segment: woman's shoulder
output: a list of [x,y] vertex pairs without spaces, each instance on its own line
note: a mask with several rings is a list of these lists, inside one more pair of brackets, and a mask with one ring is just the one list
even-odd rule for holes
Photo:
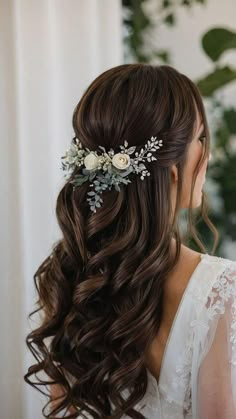
[[195,251],[188,247],[182,244],[181,248],[181,252],[182,256],[181,255],[180,261],[182,258],[182,267],[190,265],[191,266],[198,265],[198,260],[200,264],[200,262],[204,261],[205,262],[207,266],[219,266],[221,265],[222,267],[227,266],[225,267],[231,266],[231,269],[234,270],[236,266],[236,260],[232,260],[232,259],[215,255],[212,255],[208,253],[202,253]]
[[236,261],[227,258],[209,254],[207,253],[199,253],[185,247],[183,250],[182,255],[181,272],[188,271],[190,268],[191,275],[187,275],[188,277],[186,285],[187,295],[195,298],[198,304],[200,300],[205,303],[209,296],[213,301],[217,301],[216,295],[218,295],[218,300],[226,300],[229,295],[236,296]]
[[222,273],[224,273],[224,268],[228,274],[229,271],[232,271],[232,274],[234,274],[236,270],[236,261],[229,258],[213,255],[211,255],[207,253],[202,253],[201,256],[201,261],[202,259],[205,263],[205,265],[207,268],[211,268],[210,267],[218,269],[222,268],[223,269]]
[[210,282],[213,288],[214,288],[223,284],[226,288],[229,283],[233,282],[234,286],[236,286],[236,261],[229,258],[213,255],[206,253],[200,253],[200,262],[199,264],[201,267],[198,272],[199,276],[201,277],[203,282]]
[[226,305],[229,305],[236,301],[236,262],[228,258],[206,254],[201,254],[201,267],[198,272],[195,283],[194,292],[196,303],[200,305],[202,304],[203,312],[207,312],[212,319],[216,313],[224,312]]

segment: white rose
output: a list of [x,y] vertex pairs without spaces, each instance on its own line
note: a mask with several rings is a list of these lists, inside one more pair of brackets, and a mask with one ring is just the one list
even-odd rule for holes
[[114,155],[112,159],[112,163],[116,168],[121,169],[125,169],[130,166],[130,156],[128,154],[122,153],[118,153]]
[[88,154],[84,159],[84,164],[86,168],[87,169],[89,170],[96,169],[98,165],[99,161],[97,157],[97,156],[92,153]]

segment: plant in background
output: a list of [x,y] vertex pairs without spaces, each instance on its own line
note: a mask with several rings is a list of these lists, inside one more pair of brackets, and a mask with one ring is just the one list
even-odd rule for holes
[[[171,60],[170,54],[168,50],[162,48],[156,49],[156,38],[154,41],[154,45],[152,45],[153,41],[151,32],[154,27],[156,28],[163,24],[170,26],[175,25],[177,20],[176,16],[176,12],[179,7],[190,8],[196,3],[205,4],[207,0],[183,0],[179,1],[173,0],[168,0],[156,1],[156,10],[154,15],[153,13],[151,18],[148,12],[148,2],[145,0],[122,0],[123,12],[123,28],[124,34],[123,38],[124,46],[124,61],[128,60],[130,63],[132,59],[137,62],[150,63],[155,57],[166,63],[170,64]],[[143,42],[144,36],[148,38],[148,43],[150,47],[150,51],[147,51],[147,45],[143,46]]]
[[[213,67],[211,72],[205,76],[195,81],[209,106],[208,110],[213,142],[212,149],[213,158],[209,163],[206,187],[209,183],[209,194],[211,198],[209,212],[212,220],[221,235],[216,254],[227,258],[226,243],[236,241],[236,108],[232,106],[228,107],[224,105],[224,88],[236,80],[236,69],[231,66],[221,65],[220,60],[225,51],[236,48],[236,32],[223,28],[212,28],[202,36],[201,43],[203,50],[208,56],[212,62]],[[152,16],[146,12],[148,2],[144,0],[123,0],[123,19],[125,54],[125,60],[150,63],[157,57],[164,63],[171,63],[171,57],[169,51],[164,49],[156,49],[156,38],[154,47],[147,51],[147,35],[144,49],[144,38],[152,28],[164,23],[170,27],[177,23],[176,12],[179,7],[191,8],[196,3],[206,4],[206,0],[183,0],[178,2],[169,0],[165,0],[157,3],[156,17]],[[211,233],[203,221],[199,219],[198,226],[199,234],[208,249],[212,249]],[[190,239],[189,245],[198,251],[196,242]],[[183,219],[185,214],[183,210]]]
[[220,211],[215,211],[212,206],[212,215],[215,223],[221,233],[221,254],[224,254],[224,245],[229,241],[236,241],[236,108],[232,106],[228,107],[224,103],[225,94],[224,90],[229,84],[236,80],[236,67],[221,65],[220,60],[225,51],[232,49],[236,49],[236,33],[228,29],[215,27],[211,29],[204,34],[201,41],[204,52],[208,55],[212,62],[213,67],[211,72],[196,82],[202,94],[205,98],[210,99],[213,113],[216,112],[216,118],[214,126],[212,127],[214,142],[214,159],[209,168],[209,177],[218,185],[219,195],[223,204]]

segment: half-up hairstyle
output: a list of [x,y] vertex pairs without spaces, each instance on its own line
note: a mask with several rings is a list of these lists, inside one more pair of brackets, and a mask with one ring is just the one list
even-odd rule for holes
[[[102,195],[103,203],[94,214],[86,201],[89,181],[74,189],[70,180],[66,181],[59,193],[56,205],[56,215],[63,237],[54,245],[52,252],[33,275],[38,295],[37,308],[30,315],[41,312],[41,324],[27,336],[26,342],[37,362],[29,368],[24,380],[50,398],[43,410],[44,417],[52,419],[65,412],[67,418],[86,417],[119,419],[124,413],[132,418],[145,418],[133,408],[146,394],[148,379],[145,355],[158,332],[162,318],[163,289],[168,273],[173,270],[179,260],[182,238],[179,224],[180,218],[180,199],[188,148],[192,140],[197,109],[203,122],[206,137],[202,157],[195,170],[191,187],[190,205],[188,211],[188,229],[201,251],[207,252],[196,231],[192,203],[193,192],[197,175],[204,161],[209,155],[210,139],[208,126],[200,92],[189,78],[168,65],[156,66],[144,64],[123,64],[107,70],[97,77],[85,91],[73,113],[73,127],[76,138],[80,139],[83,146],[98,152],[98,145],[119,152],[125,140],[139,151],[152,135],[164,141],[156,156],[157,160],[146,165],[151,175],[142,180],[135,174],[130,175],[131,183],[120,186],[121,190],[104,191]],[[203,190],[200,215],[214,235],[213,255],[218,241],[218,233],[208,216],[206,195]],[[171,165],[176,165],[178,170],[177,198],[174,209],[171,204]],[[61,392],[57,400],[45,391],[51,383],[57,385]],[[130,395],[127,399],[122,397],[123,390],[128,390]],[[176,252],[172,250],[171,242],[176,239]],[[80,173],[81,168],[77,168],[71,176]],[[40,372],[44,373],[44,378],[37,378]],[[38,381],[31,380],[31,376],[36,377]]]

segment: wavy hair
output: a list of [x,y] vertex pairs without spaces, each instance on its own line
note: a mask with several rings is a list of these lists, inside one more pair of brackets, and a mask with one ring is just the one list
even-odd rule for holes
[[[202,164],[209,154],[210,136],[202,98],[196,85],[186,76],[170,66],[164,65],[158,66],[138,63],[119,65],[104,72],[91,83],[82,96],[73,113],[73,130],[84,146],[95,151],[99,145],[116,150],[127,139],[129,146],[142,147],[152,135],[163,139],[163,146],[158,152],[158,159],[148,165],[151,175],[142,181],[134,174],[129,184],[120,186],[120,192],[114,189],[103,192],[103,205],[94,214],[86,203],[89,181],[74,189],[68,179],[60,190],[56,204],[56,215],[63,237],[53,245],[51,254],[42,262],[34,275],[34,281],[38,296],[37,307],[29,316],[40,312],[40,325],[26,336],[26,343],[37,362],[29,368],[24,377],[25,381],[46,395],[50,399],[42,410],[44,417],[52,419],[65,412],[67,418],[85,417],[84,413],[95,419],[107,418],[120,419],[124,413],[131,418],[145,418],[134,406],[145,396],[148,380],[146,361],[146,354],[160,327],[163,309],[162,305],[164,285],[168,274],[177,265],[183,240],[180,227],[180,198],[182,190],[183,170],[186,162],[188,147],[193,137],[197,109],[204,124],[206,139],[201,159],[198,163],[192,180],[190,202],[188,210],[188,231],[195,241],[202,251],[206,253],[206,248],[198,236],[192,204],[193,192],[197,175]],[[207,194],[203,191],[199,214],[214,235],[213,255],[218,241],[218,232],[208,216]],[[174,210],[171,204],[171,168],[173,164],[177,166],[178,172],[177,196]],[[60,390],[55,397],[45,390],[54,385]],[[172,251],[171,242],[174,238],[176,242],[176,253]],[[123,390],[129,390],[129,398],[123,398]],[[72,176],[79,173],[81,169],[77,168]],[[32,381],[31,376],[37,377],[37,381]],[[40,371],[45,377],[38,378]]]

